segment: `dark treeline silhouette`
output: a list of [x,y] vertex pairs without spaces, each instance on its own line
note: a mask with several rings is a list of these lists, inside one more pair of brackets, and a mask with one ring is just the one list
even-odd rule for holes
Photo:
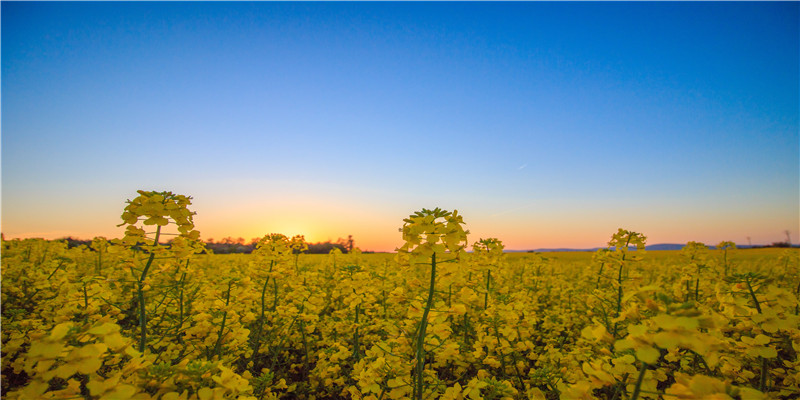
[[[216,254],[225,254],[238,253],[249,254],[254,250],[260,238],[253,238],[249,243],[245,243],[245,239],[240,237],[235,239],[231,237],[226,237],[216,243],[212,237],[205,241],[206,248],[210,249]],[[347,239],[338,238],[336,242],[331,241],[312,243],[308,243],[308,250],[303,253],[311,254],[328,254],[333,248],[337,248],[345,254],[354,248],[354,241],[351,234]]]
[[252,239],[250,243],[245,244],[245,239],[240,237],[235,239],[231,237],[226,237],[217,242],[210,238],[205,241],[206,248],[212,251],[216,254],[220,254],[243,253],[248,254],[253,251],[258,241],[258,238]]
[[68,249],[81,246],[81,245],[85,245],[87,247],[91,246],[92,240],[83,240],[70,237],[65,237],[67,238],[57,239],[60,241],[66,241]]
[[[211,250],[216,254],[230,254],[237,253],[250,254],[255,248],[260,238],[254,238],[248,243],[241,237],[238,238],[226,237],[217,242],[212,238],[207,239],[204,243],[207,249]],[[303,253],[311,254],[328,254],[333,248],[337,248],[344,253],[347,253],[354,248],[354,241],[351,234],[347,239],[340,238],[335,242],[330,241],[313,243],[308,243],[308,250]],[[57,240],[66,242],[69,249],[83,245],[89,247],[93,241],[79,239],[71,237],[57,239]],[[371,253],[367,251],[364,253]]]

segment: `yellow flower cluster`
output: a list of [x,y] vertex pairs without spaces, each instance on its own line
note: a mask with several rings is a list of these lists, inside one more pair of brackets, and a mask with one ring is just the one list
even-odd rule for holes
[[489,238],[485,239],[481,239],[473,244],[472,248],[473,250],[473,262],[481,265],[496,266],[500,263],[504,255],[503,251],[505,247],[500,239],[494,238]]
[[467,232],[463,227],[464,221],[457,211],[451,212],[437,208],[432,210],[424,209],[416,212],[403,220],[402,237],[405,243],[397,251],[401,261],[413,264],[430,262],[431,257],[435,254],[441,255],[448,251],[456,256],[466,248]]
[[124,222],[117,226],[127,225],[125,236],[121,243],[129,246],[141,243],[153,244],[150,240],[146,238],[145,230],[136,226],[140,221],[145,225],[155,225],[160,228],[171,223],[175,224],[180,235],[188,239],[199,240],[199,231],[194,230],[193,216],[195,213],[189,211],[188,207],[191,203],[191,197],[175,194],[167,191],[161,192],[138,190],[139,196],[128,202],[121,217]]

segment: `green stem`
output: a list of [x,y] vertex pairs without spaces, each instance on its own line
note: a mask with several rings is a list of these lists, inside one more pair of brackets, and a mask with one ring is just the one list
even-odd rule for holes
[[[304,367],[303,378],[310,372],[309,363],[309,349],[305,333],[304,324],[301,314],[298,319],[299,321],[299,327],[301,335],[302,342],[304,350]],[[301,312],[302,314],[302,307]]]
[[47,278],[47,280],[49,280],[53,277],[55,273],[59,271],[64,264],[64,262],[62,261],[60,261],[56,268],[53,270]]
[[599,288],[599,286],[602,276],[602,274],[604,266],[605,263],[601,263],[600,270],[599,268],[598,276],[596,284],[596,288]]
[[[86,291],[86,282],[83,282],[83,310],[86,311],[89,309],[89,295]],[[85,318],[89,318],[89,314],[87,313]]]
[[277,307],[278,303],[278,293],[279,289],[278,286],[277,281],[274,277],[272,280],[274,289],[274,297],[273,304],[271,308],[271,311],[275,311]]
[[506,376],[506,367],[504,355],[500,349],[501,344],[500,339],[500,335],[497,324],[497,317],[495,314],[494,322],[493,326],[495,331],[495,336],[497,347],[497,355],[499,356],[501,363],[501,368],[504,379]]
[[[183,323],[184,313],[184,297],[185,281],[186,273],[184,272],[181,277],[179,283],[180,287],[179,292],[179,315],[178,324],[176,330],[176,336],[179,333]],[[178,336],[178,337],[180,341],[180,336]]]
[[514,369],[520,385],[521,390],[523,393],[527,392],[527,388],[522,378],[522,375],[517,365],[517,361],[516,354],[513,350],[511,353]]
[[359,324],[358,316],[359,318],[360,305],[356,305],[355,312],[355,316],[354,325],[355,325],[353,338],[354,348],[353,356],[356,362],[358,362],[360,358],[359,341],[359,329],[358,322]]
[[[149,270],[155,257],[155,253],[151,252],[149,256],[148,260],[145,266],[139,279],[140,282],[144,281]],[[161,228],[160,224],[157,228],[154,240],[154,246],[158,246]]]
[[414,398],[417,400],[422,400],[424,388],[424,381],[423,376],[425,359],[424,361],[424,344],[428,315],[432,306],[435,288],[436,260],[435,253],[433,253],[431,261],[431,277],[428,298],[423,314],[419,329],[419,333],[417,338],[416,359],[417,361],[415,375],[416,377]]
[[631,397],[631,400],[635,400],[637,399],[639,395],[646,370],[647,370],[648,364],[643,362],[642,364],[642,368],[636,382],[633,393]]
[[452,283],[451,283],[448,288],[447,306],[448,308],[451,307],[452,288]]
[[695,294],[695,301],[698,301],[699,303],[699,279],[700,281],[699,274],[699,270],[698,273],[698,278],[696,279]]
[[490,287],[491,279],[491,270],[487,270],[487,277],[486,286],[485,299],[484,309],[485,311],[488,307],[488,299]]
[[226,309],[223,313],[223,317],[221,323],[220,330],[218,336],[218,338],[213,351],[212,357],[215,356],[219,357],[221,349],[222,338],[223,338],[227,315],[227,308],[229,304],[231,288],[233,284],[233,280],[230,280],[228,286],[226,296],[226,301],[225,305]]
[[759,314],[762,314],[762,310],[760,306],[760,304],[757,298],[751,285],[749,277],[745,279],[745,280],[749,293],[754,302],[756,308]]
[[626,384],[629,374],[625,373],[622,378],[616,386],[616,388],[614,394],[611,399],[612,400],[617,400],[626,386]]
[[728,274],[727,254],[727,246],[724,250],[723,256],[724,264],[724,276],[727,276]]
[[469,346],[469,336],[468,338],[469,328],[468,313],[465,312],[464,317],[464,338],[463,338],[465,346]]
[[[795,308],[795,315],[799,315],[797,314],[800,313],[800,304],[797,304]],[[795,292],[796,296],[799,295],[800,295],[800,283],[799,283],[797,288]]]
[[[253,343],[253,353],[251,356],[251,362],[254,361],[257,355],[260,348],[260,342],[264,324],[265,320],[265,314],[266,310],[265,303],[265,297],[268,284],[270,280],[269,274],[266,279],[262,288],[261,297],[261,313],[259,318],[258,323],[256,334]],[[274,265],[274,260],[271,260],[269,272],[271,273]]]
[[[146,344],[146,337],[147,333],[146,324],[147,321],[144,295],[143,291],[144,281],[155,257],[155,253],[151,252],[148,258],[148,260],[137,283],[137,296],[139,304],[140,335],[139,350],[140,352],[144,352]],[[160,224],[157,228],[154,240],[154,246],[158,246],[161,228]]]
[[[620,266],[618,274],[618,290],[616,312],[614,319],[620,315],[622,306],[623,290],[622,282],[623,280],[623,271],[626,253],[623,253],[622,257],[620,261]],[[616,338],[617,334],[618,323],[615,321],[613,328],[612,336]],[[630,243],[630,236],[629,236],[624,247],[627,251]]]
[[[619,269],[618,278],[618,291],[616,309],[615,313],[614,318],[618,317],[621,313],[623,292],[622,284],[622,280],[623,270],[624,264],[621,264]],[[613,328],[612,334],[616,339],[617,331],[617,322],[615,322]]]
[[690,286],[690,281],[688,280],[686,280],[686,285],[684,302],[688,302],[690,297],[690,291],[691,293]]
[[[761,366],[760,381],[759,391],[765,392],[766,388],[768,374],[768,370],[767,361],[764,357],[759,357]],[[751,285],[749,277],[745,279],[745,280],[749,293],[754,302],[756,308],[759,314],[762,314],[762,310],[760,306],[760,303],[757,298]]]
[[386,319],[387,317],[387,293],[385,289],[385,286],[386,280],[388,276],[388,265],[385,261],[384,264],[384,273],[382,279],[381,288],[382,286],[383,300],[383,304],[384,317],[382,318]]

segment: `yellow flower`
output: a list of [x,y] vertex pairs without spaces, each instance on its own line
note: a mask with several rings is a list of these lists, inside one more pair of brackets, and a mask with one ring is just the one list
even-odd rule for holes
[[433,254],[442,255],[448,252],[458,257],[466,245],[466,236],[468,232],[463,229],[463,218],[457,214],[457,210],[451,212],[437,208],[432,210],[423,209],[414,213],[404,220],[404,224],[401,230],[404,243],[398,250],[398,262],[408,262],[412,264],[429,262]]

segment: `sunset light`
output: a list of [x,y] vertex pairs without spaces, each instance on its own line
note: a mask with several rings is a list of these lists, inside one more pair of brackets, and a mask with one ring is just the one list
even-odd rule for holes
[[399,222],[412,211],[426,206],[460,210],[472,237],[501,237],[509,250],[603,247],[612,231],[623,226],[647,233],[652,243],[719,242],[769,244],[791,238],[800,242],[800,146],[798,138],[798,3],[204,3],[2,3],[2,232],[6,238],[120,237],[119,208],[139,190],[168,190],[192,196],[198,229],[204,239],[243,238],[247,241],[269,233],[304,234],[309,241],[333,241],[351,235],[363,250],[393,251],[400,245]]
[[326,1],[1,1],[0,6],[0,184],[0,391],[3,400],[70,399],[95,400],[796,400],[800,378],[800,1],[629,2],[525,1],[352,2]]

